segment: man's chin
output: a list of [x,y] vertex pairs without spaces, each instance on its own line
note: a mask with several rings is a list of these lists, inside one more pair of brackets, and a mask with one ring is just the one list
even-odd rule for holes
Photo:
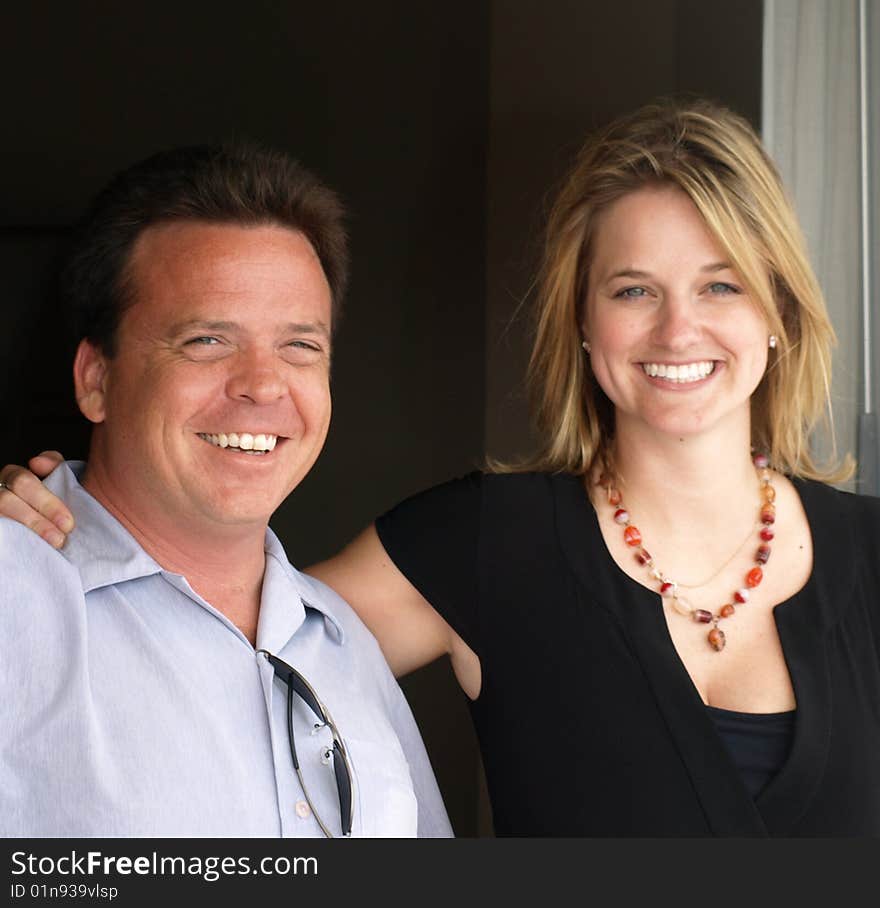
[[256,500],[251,495],[243,500],[236,496],[231,495],[219,500],[211,501],[207,506],[201,509],[204,517],[211,523],[215,524],[219,528],[238,528],[245,529],[249,527],[266,529],[270,518],[280,503],[274,499]]
[[217,477],[217,484],[202,483],[200,488],[191,490],[195,497],[201,499],[201,512],[219,525],[230,527],[252,525],[266,526],[271,516],[298,485],[311,467],[311,463],[307,464],[298,463],[265,475],[253,474],[244,479],[228,475]]

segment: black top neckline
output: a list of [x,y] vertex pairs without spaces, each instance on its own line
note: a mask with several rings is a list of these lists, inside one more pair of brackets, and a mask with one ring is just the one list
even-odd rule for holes
[[783,718],[787,719],[796,717],[797,710],[795,709],[778,712],[764,713],[744,712],[717,707],[706,703],[705,708],[712,714],[716,714],[733,718],[759,722],[763,720],[772,721]]

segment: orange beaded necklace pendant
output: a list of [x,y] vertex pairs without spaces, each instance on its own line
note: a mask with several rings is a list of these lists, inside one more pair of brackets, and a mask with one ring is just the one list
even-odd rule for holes
[[763,578],[762,566],[766,565],[771,553],[770,542],[774,537],[773,525],[776,517],[774,490],[767,455],[759,454],[753,458],[760,482],[759,543],[754,556],[754,565],[745,575],[745,585],[734,592],[731,601],[722,606],[714,613],[706,609],[693,608],[686,600],[678,595],[679,583],[667,576],[655,566],[653,559],[644,547],[641,532],[631,523],[629,511],[624,506],[620,491],[607,476],[599,481],[605,488],[609,504],[615,508],[613,520],[624,527],[623,536],[627,545],[635,550],[635,557],[638,563],[650,571],[651,576],[658,584],[658,591],[662,598],[669,599],[676,612],[697,622],[712,625],[707,635],[708,642],[715,651],[720,652],[726,645],[726,636],[718,623],[734,614],[737,606],[748,602],[751,590],[758,586]]

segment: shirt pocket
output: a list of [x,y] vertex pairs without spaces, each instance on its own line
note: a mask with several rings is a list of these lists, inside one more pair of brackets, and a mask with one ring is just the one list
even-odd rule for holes
[[346,743],[355,779],[356,791],[356,811],[353,830],[355,835],[367,837],[416,837],[418,825],[418,806],[406,758],[399,747],[361,738],[347,738]]

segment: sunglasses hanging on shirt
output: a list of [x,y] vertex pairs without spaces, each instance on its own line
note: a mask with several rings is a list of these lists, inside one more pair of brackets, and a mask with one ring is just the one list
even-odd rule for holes
[[326,746],[322,752],[321,762],[326,765],[332,763],[340,807],[342,836],[351,837],[353,821],[353,772],[342,738],[331,716],[311,685],[296,669],[266,650],[257,650],[259,654],[264,655],[273,667],[275,674],[287,687],[287,716],[289,747],[295,771],[307,802],[324,835],[329,838],[334,837],[316,809],[305,782],[297,753],[294,725],[294,696],[298,696],[319,720],[311,729],[312,734],[325,727],[329,728],[332,736],[332,747]]

